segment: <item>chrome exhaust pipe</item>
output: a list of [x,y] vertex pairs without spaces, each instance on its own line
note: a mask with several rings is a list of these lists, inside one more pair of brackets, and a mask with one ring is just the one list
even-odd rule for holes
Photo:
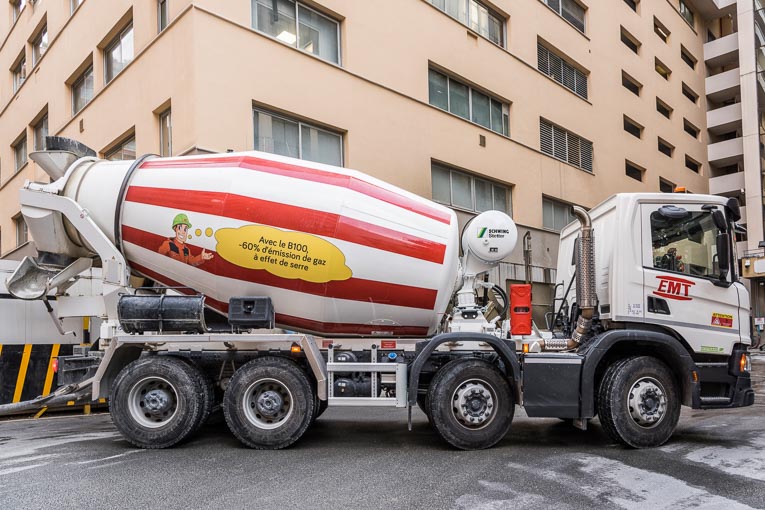
[[574,205],[573,212],[581,224],[581,230],[578,247],[576,278],[576,298],[580,313],[575,330],[572,335],[572,339],[576,344],[580,344],[586,340],[590,331],[597,301],[595,278],[595,267],[594,244],[592,221],[587,211],[580,207]]

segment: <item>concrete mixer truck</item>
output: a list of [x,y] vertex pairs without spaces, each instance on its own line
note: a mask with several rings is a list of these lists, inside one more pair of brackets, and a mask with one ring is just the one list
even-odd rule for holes
[[[488,282],[484,275],[514,250],[518,232],[511,218],[497,210],[480,213],[459,231],[454,211],[357,171],[257,152],[162,158],[148,155],[133,161],[104,161],[78,142],[49,136],[47,149],[30,155],[51,176],[51,183],[26,182],[20,193],[21,209],[40,255],[22,260],[6,284],[15,298],[56,302],[54,322],[73,317],[98,318],[98,348],[59,359],[59,389],[46,397],[0,407],[2,414],[68,401],[108,399],[114,425],[130,443],[143,448],[167,448],[191,436],[219,405],[232,432],[247,447],[278,450],[297,441],[328,406],[386,406],[409,409],[419,405],[434,429],[449,444],[460,449],[490,448],[508,434],[517,404],[530,416],[566,418],[582,429],[595,416],[612,439],[634,449],[666,443],[677,425],[682,404],[699,410],[751,406],[749,297],[738,278],[732,237],[740,216],[737,200],[705,195],[617,194],[589,211],[574,207],[575,221],[561,231],[556,309],[545,332],[529,325],[528,288],[509,296],[504,282]],[[75,286],[84,274],[100,277]]]

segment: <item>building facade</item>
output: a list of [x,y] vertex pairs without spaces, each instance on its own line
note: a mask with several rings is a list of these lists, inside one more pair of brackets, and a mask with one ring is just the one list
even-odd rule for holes
[[[131,159],[148,152],[165,156],[258,149],[357,169],[454,208],[463,222],[482,210],[499,209],[511,213],[523,234],[530,233],[526,247],[500,268],[504,281],[534,281],[536,304],[548,304],[556,281],[557,233],[571,218],[570,205],[593,206],[613,193],[628,191],[673,191],[677,185],[692,191],[734,194],[746,201],[750,244],[762,240],[762,191],[759,149],[759,117],[752,121],[747,101],[757,94],[753,10],[746,0],[589,0],[389,0],[382,2],[351,0],[109,0],[11,0],[0,15],[0,107],[0,254],[15,259],[33,249],[18,208],[17,191],[26,179],[48,180],[27,155],[42,146],[46,133],[78,139],[106,158]],[[721,155],[733,144],[743,147],[734,162]],[[738,95],[722,88],[733,74],[739,82]],[[753,24],[744,41],[743,22]],[[751,203],[758,204],[757,221],[753,219]],[[743,57],[752,61],[749,67],[737,63]],[[738,187],[722,186],[735,177]]]

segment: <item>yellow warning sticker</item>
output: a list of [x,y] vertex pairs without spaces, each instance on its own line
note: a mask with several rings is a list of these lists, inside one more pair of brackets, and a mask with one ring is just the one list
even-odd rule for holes
[[727,328],[733,328],[733,315],[717,313],[713,313],[712,316],[711,325],[713,326]]
[[347,280],[352,277],[352,271],[346,264],[345,255],[336,246],[321,238],[310,234],[283,230],[267,226],[255,225],[249,225],[236,228],[223,228],[214,232],[217,242],[216,251],[220,257],[233,264],[250,269],[262,269],[276,276],[288,279],[299,279],[315,283],[325,283],[331,281]]

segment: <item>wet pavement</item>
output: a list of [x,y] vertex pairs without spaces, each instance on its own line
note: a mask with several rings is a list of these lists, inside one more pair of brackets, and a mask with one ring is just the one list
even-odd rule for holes
[[57,417],[0,422],[0,509],[73,508],[353,508],[562,509],[595,508],[652,509],[688,508],[727,509],[765,508],[765,354],[754,358],[757,405],[730,411],[694,411],[684,408],[677,432],[663,448],[632,451],[610,443],[596,419],[585,432],[555,419],[529,419],[519,410],[508,437],[495,448],[477,452],[457,452],[441,442],[423,415],[415,411],[413,432],[407,432],[404,410],[334,408],[327,411],[296,445],[284,451],[253,451],[240,446],[220,417],[214,417],[192,440],[169,450],[148,451],[132,448],[115,430],[108,414]]

